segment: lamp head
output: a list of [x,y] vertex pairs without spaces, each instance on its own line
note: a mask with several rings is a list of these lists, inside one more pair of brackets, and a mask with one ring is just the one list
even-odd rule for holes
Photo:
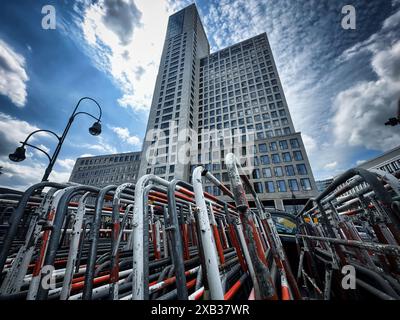
[[385,125],[388,126],[395,126],[400,123],[400,120],[396,118],[390,118],[386,123],[385,121]]
[[101,123],[98,121],[94,123],[89,129],[89,133],[94,136],[100,135],[102,130],[101,127]]
[[20,162],[26,159],[25,153],[26,149],[22,146],[19,147],[17,147],[14,153],[10,154],[9,155],[9,159],[14,162]]

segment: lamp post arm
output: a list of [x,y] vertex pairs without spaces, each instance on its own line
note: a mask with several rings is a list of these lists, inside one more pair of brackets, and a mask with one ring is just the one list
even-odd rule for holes
[[100,118],[97,118],[91,114],[87,112],[83,112],[81,111],[76,113],[72,116],[75,118],[75,116],[80,115],[78,114],[83,114],[87,115],[96,120],[100,122]]
[[39,132],[45,132],[49,133],[53,135],[59,140],[61,139],[56,133],[50,130],[42,129],[38,129],[40,130],[36,130],[30,133],[27,137],[24,142],[20,142],[23,143],[25,145],[27,145],[27,141],[31,138],[30,137]]
[[81,102],[81,101],[86,100],[90,100],[95,103],[99,110],[99,116],[97,120],[99,120],[100,122],[102,115],[102,110],[98,102],[94,99],[90,97],[82,97],[78,102],[75,107],[71,116],[74,116]]
[[49,154],[44,150],[38,147],[31,144],[25,142],[24,144],[23,142],[23,144],[39,151],[40,151],[46,155],[49,161],[50,162],[51,162],[51,158]]
[[52,156],[49,164],[45,171],[45,172],[42,178],[42,181],[48,181],[49,176],[57,159],[63,143],[68,132],[71,126],[74,119],[74,115],[71,115],[65,128],[61,136]]
[[[79,100],[74,109],[62,134],[60,138],[56,148],[51,158],[49,165],[46,169],[46,170],[42,179],[42,181],[47,181],[49,176],[56,161],[60,151],[63,143],[65,139],[74,120],[76,115],[81,114],[85,114],[90,116],[98,121],[100,121],[102,116],[102,110],[100,106],[97,101],[92,98],[88,97],[84,97]],[[85,99],[93,101],[97,106],[99,110],[99,117],[97,118],[90,114],[91,113],[83,112],[76,112],[81,102],[81,101],[86,100]]]

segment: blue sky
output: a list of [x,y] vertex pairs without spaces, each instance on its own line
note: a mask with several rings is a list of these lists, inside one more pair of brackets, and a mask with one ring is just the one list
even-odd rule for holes
[[[103,108],[103,133],[98,137],[89,136],[88,130],[93,120],[83,116],[76,120],[65,143],[52,176],[52,180],[67,181],[75,159],[80,156],[140,150],[147,123],[147,118],[169,15],[193,1],[147,0],[52,1],[31,0],[2,1],[0,13],[0,164],[3,168],[0,185],[22,189],[40,179],[47,162],[46,158],[29,149],[29,157],[20,164],[11,163],[6,157],[28,133],[37,128],[61,131],[76,102],[83,96],[94,97]],[[386,119],[394,115],[396,100],[400,95],[400,0],[352,1],[326,0],[297,1],[247,0],[196,1],[213,52],[263,32],[267,32],[280,75],[296,129],[302,132],[315,177],[319,179],[329,177],[398,145],[400,140],[399,129],[382,126]],[[42,6],[52,4],[56,9],[56,30],[44,30],[41,26]],[[352,4],[356,10],[356,30],[344,30],[341,26],[342,6]],[[50,136],[39,135],[32,142],[52,150],[56,142]],[[97,108],[88,101],[81,105],[82,110],[97,113]]]

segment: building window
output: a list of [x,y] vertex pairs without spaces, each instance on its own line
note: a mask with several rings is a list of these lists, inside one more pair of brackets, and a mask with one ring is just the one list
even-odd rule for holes
[[290,139],[290,141],[291,147],[295,149],[295,148],[299,148],[299,143],[297,138],[293,138],[295,139]]
[[156,167],[154,171],[154,174],[158,175],[165,174],[166,172],[166,166],[162,166],[160,167]]
[[288,144],[286,140],[282,140],[284,141],[279,141],[279,145],[281,150],[285,150],[288,149]]
[[278,192],[285,192],[287,191],[286,186],[286,184],[284,180],[279,180],[275,183],[277,183],[277,188]]
[[267,152],[267,147],[265,143],[261,144],[259,144],[259,151],[260,153],[264,153]]
[[263,186],[261,182],[255,182],[254,185],[254,189],[256,193],[263,193]]
[[299,191],[299,188],[298,183],[296,179],[290,179],[288,180],[289,188],[292,191]]
[[265,181],[266,192],[269,193],[274,193],[275,191],[275,189],[273,181],[267,181],[266,183]]
[[297,169],[299,175],[305,175],[307,174],[307,170],[305,164],[298,164],[296,165]]
[[268,178],[272,177],[272,172],[271,168],[262,168],[263,177],[266,178]]
[[279,163],[281,162],[279,154],[272,154],[272,163]]
[[307,191],[312,190],[311,184],[309,179],[307,178],[304,178],[300,179],[300,184],[301,182],[302,189]]
[[260,158],[261,164],[266,165],[270,164],[270,160],[268,155],[262,155],[264,156],[260,156]]
[[286,175],[289,176],[293,176],[295,175],[295,171],[293,165],[289,165],[285,166]]
[[294,151],[293,154],[294,158],[296,161],[300,161],[304,159],[303,158],[301,151]]
[[275,175],[276,177],[280,177],[284,175],[283,172],[282,167],[280,166],[274,168]]
[[284,152],[283,154],[282,152],[282,157],[284,162],[290,162],[291,160],[291,154],[288,152]]
[[254,169],[252,173],[252,175],[253,179],[260,179],[260,170],[258,169]]
[[218,186],[213,186],[213,195],[216,196],[220,196],[221,194],[221,192]]

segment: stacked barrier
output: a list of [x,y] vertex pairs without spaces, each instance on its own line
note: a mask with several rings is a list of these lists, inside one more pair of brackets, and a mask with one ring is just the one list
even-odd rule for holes
[[[253,189],[246,175],[242,174],[233,154],[228,154],[225,160],[231,183],[231,191],[200,165],[193,171],[193,185],[179,180],[167,181],[153,175],[142,176],[135,184],[127,183],[99,188],[91,186],[45,182],[34,185],[22,193],[13,193],[7,190],[0,195],[1,223],[1,243],[0,266],[1,275],[0,298],[36,300],[58,299],[63,300],[172,300],[215,300],[248,299],[291,300],[333,298],[348,294],[331,285],[334,280],[338,281],[340,267],[351,264],[360,272],[369,276],[369,280],[357,279],[357,283],[367,291],[373,281],[378,281],[383,288],[376,297],[398,299],[399,240],[398,235],[398,202],[392,192],[400,191],[395,179],[381,174],[354,170],[339,179],[319,197],[310,201],[297,217],[299,228],[297,236],[292,234],[293,246],[298,248],[298,254],[287,256],[288,243],[283,243],[284,235],[278,233],[273,213],[265,209]],[[203,185],[206,180],[217,186],[231,201],[225,202],[204,191]],[[362,241],[355,225],[360,220],[366,228],[371,218],[371,241]],[[255,203],[255,208],[249,208],[248,197]],[[285,216],[296,223],[296,217]],[[298,271],[297,278],[292,271],[295,267]],[[359,216],[367,216],[367,220],[362,220]]]
[[[387,300],[400,299],[400,235],[399,231],[400,223],[400,212],[399,207],[400,185],[399,180],[387,173],[379,170],[368,171],[364,169],[359,168],[349,170],[335,179],[331,185],[315,199],[311,199],[297,216],[299,229],[297,240],[299,251],[299,263],[297,279],[310,296],[321,299],[342,298],[373,297]],[[347,272],[351,277],[347,278],[348,284],[343,283],[343,275]],[[353,281],[353,289],[348,287]]]

